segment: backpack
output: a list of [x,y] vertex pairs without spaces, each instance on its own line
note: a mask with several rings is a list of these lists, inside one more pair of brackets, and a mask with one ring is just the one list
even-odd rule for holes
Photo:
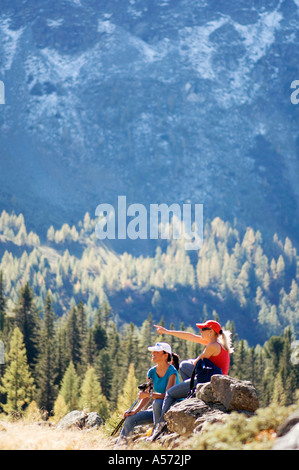
[[197,361],[192,373],[190,383],[190,390],[187,398],[191,398],[195,396],[196,387],[194,387],[194,381],[196,376],[197,383],[205,383],[211,380],[212,375],[218,374],[223,375],[221,369],[214,364],[208,359],[204,358]]

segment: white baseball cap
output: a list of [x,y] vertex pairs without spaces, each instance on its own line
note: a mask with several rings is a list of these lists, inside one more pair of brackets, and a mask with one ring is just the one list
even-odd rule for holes
[[148,350],[151,351],[164,351],[170,354],[172,354],[172,350],[170,345],[167,343],[161,342],[159,342],[155,344],[155,346],[148,347]]

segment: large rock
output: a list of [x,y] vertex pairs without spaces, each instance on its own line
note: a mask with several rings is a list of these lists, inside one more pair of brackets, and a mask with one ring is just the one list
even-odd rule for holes
[[184,436],[192,434],[196,430],[197,433],[202,427],[203,423],[209,422],[222,421],[225,414],[226,414],[224,408],[218,405],[209,405],[197,398],[189,398],[172,406],[165,415],[168,430]]
[[74,410],[69,413],[61,419],[57,425],[57,429],[69,429],[73,428],[84,429],[89,429],[101,426],[103,423],[102,419],[97,413],[93,412],[87,413],[83,411]]
[[165,415],[168,430],[173,433],[176,433],[182,436],[187,436],[195,433],[202,432],[207,423],[224,422],[229,412],[234,410],[253,413],[257,409],[259,404],[256,390],[250,382],[235,379],[229,376],[218,375],[214,375],[208,383],[197,385],[196,398],[189,398],[175,404],[171,407]]
[[256,390],[251,382],[239,380],[226,375],[215,375],[211,377],[211,381],[205,384],[199,384],[197,387],[196,395],[198,399],[202,400],[209,403],[221,403],[227,411],[238,410],[243,410],[253,412],[259,407],[259,402]]

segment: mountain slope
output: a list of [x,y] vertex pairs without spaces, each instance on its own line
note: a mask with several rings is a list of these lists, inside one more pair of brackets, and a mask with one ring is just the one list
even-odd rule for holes
[[204,203],[204,217],[211,220],[216,216],[261,230],[264,236],[271,239],[275,231],[282,237],[288,236],[298,245],[298,141],[298,108],[290,102],[292,80],[298,79],[298,1],[286,0],[198,2],[194,0],[161,0],[81,1],[3,0],[0,12],[0,79],[5,83],[6,103],[0,110],[0,162],[0,207],[9,211],[13,209],[24,214],[29,226],[44,238],[49,224],[76,223],[87,211],[92,215],[100,202],[116,203],[117,195],[126,195],[129,203]]

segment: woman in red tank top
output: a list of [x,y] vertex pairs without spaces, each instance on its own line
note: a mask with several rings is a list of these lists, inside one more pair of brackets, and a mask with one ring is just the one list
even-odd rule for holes
[[201,336],[199,336],[189,332],[170,330],[160,326],[154,325],[157,329],[157,332],[161,334],[169,334],[176,337],[187,340],[199,343],[205,346],[203,353],[199,357],[192,361],[193,367],[198,360],[206,358],[213,362],[216,366],[221,368],[223,374],[227,375],[229,370],[230,358],[230,353],[234,351],[231,347],[231,343],[230,332],[222,330],[221,326],[217,321],[209,320],[204,323],[196,323],[197,327],[201,330]]
[[209,357],[210,361],[218,367],[221,368],[223,375],[227,375],[228,373],[230,362],[230,357],[229,352],[224,349],[223,346],[219,345],[220,347],[220,353],[216,355],[213,355]]

